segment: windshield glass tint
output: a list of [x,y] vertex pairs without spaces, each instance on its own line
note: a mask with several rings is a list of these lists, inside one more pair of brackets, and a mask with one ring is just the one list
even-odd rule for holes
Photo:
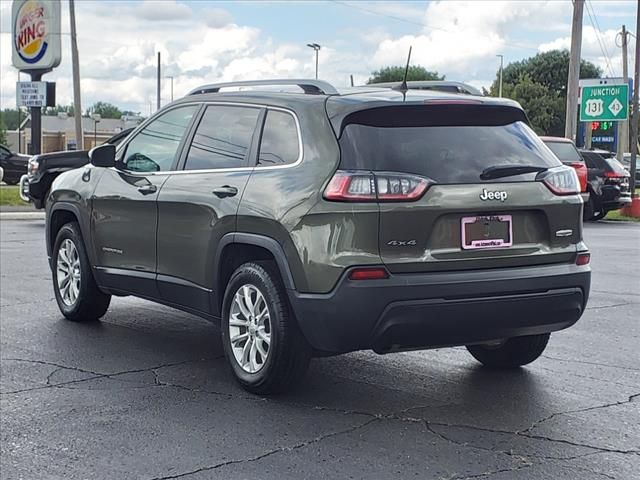
[[374,127],[355,124],[346,125],[340,141],[342,154],[341,169],[405,172],[427,177],[439,183],[480,183],[480,175],[487,167],[503,165],[520,165],[546,167],[557,167],[560,163],[530,128],[521,121],[502,126],[390,127]]
[[576,149],[573,144],[566,142],[554,142],[550,141],[545,143],[559,159],[564,162],[582,162],[583,160],[579,153]]

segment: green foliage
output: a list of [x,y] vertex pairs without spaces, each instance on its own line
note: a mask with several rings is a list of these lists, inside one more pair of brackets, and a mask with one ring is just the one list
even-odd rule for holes
[[91,107],[87,111],[87,116],[90,116],[92,114],[99,114],[102,118],[115,119],[120,119],[123,114],[121,110],[116,106],[112,104],[105,102],[98,101]]
[[4,125],[6,130],[17,130],[20,122],[26,118],[26,114],[23,110],[21,113],[18,109],[14,109],[6,108],[0,112],[0,117]]
[[526,112],[536,133],[540,135],[550,134],[563,136],[565,102],[560,95],[544,85],[533,81],[529,75],[524,74],[513,83],[503,84],[503,96],[517,100],[522,106]]
[[74,117],[74,108],[73,104],[69,105],[58,105],[54,107],[47,107],[43,108],[42,115],[54,116],[60,113],[66,113],[70,117]]
[[[400,83],[403,79],[405,70],[405,66],[389,66],[376,71],[372,72],[372,77],[368,79],[367,84],[371,84],[396,81]],[[436,72],[430,71],[421,66],[410,66],[408,70],[407,77],[407,81],[432,80],[445,80],[445,75],[441,76]]]
[[4,122],[3,117],[4,116],[0,115],[0,144],[6,145],[8,143],[7,140],[6,130],[7,130],[6,126]]
[[[560,136],[564,136],[564,125],[566,105],[566,86],[568,75],[570,53],[565,50],[553,50],[548,52],[540,53],[530,58],[508,64],[503,71],[503,96],[520,102],[527,113],[535,130],[541,134]],[[588,61],[582,60],[580,71],[580,78],[599,78],[602,72],[598,67]],[[499,89],[499,70],[490,89],[491,96],[497,96]]]

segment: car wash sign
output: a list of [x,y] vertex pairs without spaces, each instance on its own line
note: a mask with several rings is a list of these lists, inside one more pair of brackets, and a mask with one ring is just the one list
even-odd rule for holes
[[12,62],[15,67],[26,72],[48,71],[59,65],[61,58],[61,50],[60,31],[61,27],[60,12],[60,0],[14,0],[12,7],[12,31],[13,35]]
[[597,121],[619,121],[626,120],[628,116],[629,95],[628,84],[609,84],[593,86],[583,86],[581,90],[580,117],[580,121],[586,122]]

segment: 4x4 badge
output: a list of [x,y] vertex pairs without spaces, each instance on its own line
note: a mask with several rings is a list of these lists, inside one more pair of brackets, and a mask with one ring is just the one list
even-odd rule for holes
[[507,199],[508,195],[506,191],[489,191],[484,188],[479,196],[480,199],[484,201],[489,200],[499,200],[503,202]]

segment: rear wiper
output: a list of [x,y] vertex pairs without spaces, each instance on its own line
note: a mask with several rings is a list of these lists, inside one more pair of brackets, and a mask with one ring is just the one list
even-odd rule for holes
[[480,176],[480,179],[485,180],[493,179],[528,173],[546,171],[549,167],[518,165],[495,165],[487,168],[483,170]]

